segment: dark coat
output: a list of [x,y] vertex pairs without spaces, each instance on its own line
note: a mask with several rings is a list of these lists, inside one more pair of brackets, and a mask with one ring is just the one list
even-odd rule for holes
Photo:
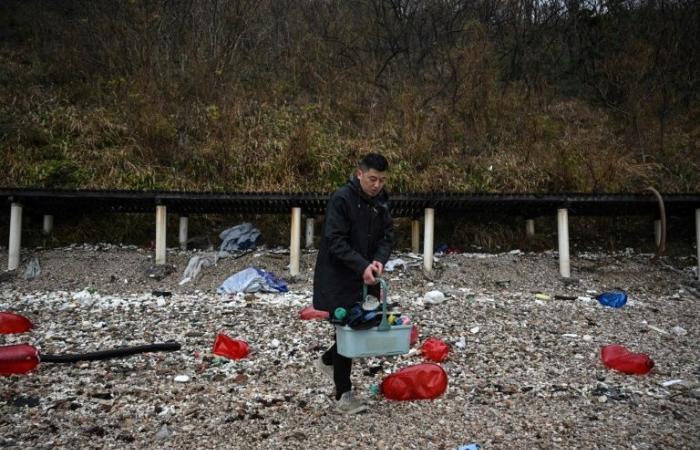
[[357,178],[353,177],[347,184],[334,192],[327,205],[324,225],[315,269],[314,280],[313,307],[317,309],[332,312],[338,307],[349,308],[362,297],[363,273],[369,264],[375,260],[385,264],[389,258],[393,243],[393,226],[388,203],[388,196],[384,190],[373,198],[366,195],[362,189]]

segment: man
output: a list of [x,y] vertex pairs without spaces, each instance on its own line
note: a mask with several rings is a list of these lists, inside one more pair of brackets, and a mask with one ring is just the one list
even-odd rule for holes
[[[355,174],[347,183],[332,194],[326,209],[325,221],[315,268],[313,304],[316,309],[327,311],[332,315],[337,307],[350,309],[354,303],[361,301],[363,283],[375,287],[369,290],[378,297],[377,277],[381,275],[391,252],[393,243],[392,219],[389,211],[388,196],[383,188],[387,178],[388,162],[383,155],[371,153],[362,158]],[[335,396],[339,411],[350,414],[366,410],[366,405],[352,395],[351,374],[352,360],[337,353],[337,346],[335,342],[316,363],[317,368],[334,380],[336,391]]]

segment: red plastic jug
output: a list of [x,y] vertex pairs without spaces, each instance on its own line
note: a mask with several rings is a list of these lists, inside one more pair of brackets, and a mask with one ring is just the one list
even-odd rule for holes
[[418,340],[419,336],[419,331],[416,325],[413,325],[410,335],[410,346],[412,346],[416,344]]
[[395,373],[388,376],[382,381],[381,388],[382,395],[389,399],[401,401],[410,400],[433,399],[444,393],[447,387],[448,380],[447,375],[443,368],[436,364],[430,363],[424,363],[407,367]]
[[421,347],[421,351],[424,357],[430,360],[438,362],[444,361],[447,357],[449,352],[449,347],[442,341],[434,337],[430,337],[425,341]]
[[30,371],[37,367],[39,363],[39,355],[36,348],[27,344],[15,344],[17,345],[4,346],[0,348],[0,375],[22,374]]
[[26,318],[17,314],[9,312],[0,312],[0,334],[22,333],[27,331],[32,328],[32,323]]
[[601,358],[605,366],[608,368],[614,369],[627,374],[647,374],[654,366],[654,362],[647,354],[631,352],[621,345],[606,345],[601,348]]
[[325,319],[329,319],[329,312],[325,311],[316,310],[313,306],[307,306],[299,311],[299,316],[301,320]]
[[246,357],[249,353],[249,345],[244,341],[236,339],[233,339],[222,333],[219,333],[216,338],[212,352],[217,355],[234,359],[241,359]]

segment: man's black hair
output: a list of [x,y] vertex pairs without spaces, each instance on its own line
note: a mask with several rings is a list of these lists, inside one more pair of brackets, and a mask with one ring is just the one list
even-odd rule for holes
[[373,169],[380,172],[384,172],[388,170],[389,166],[387,159],[383,155],[376,153],[369,153],[363,157],[360,161],[358,165],[363,171],[367,171]]

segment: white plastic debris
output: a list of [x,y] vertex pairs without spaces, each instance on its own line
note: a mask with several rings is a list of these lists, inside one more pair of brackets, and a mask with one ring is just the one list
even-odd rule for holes
[[386,264],[384,268],[384,270],[390,272],[394,271],[397,267],[401,267],[404,270],[406,270],[407,265],[406,261],[400,258],[396,258],[396,259],[389,260]]
[[480,331],[480,327],[478,326],[476,326],[472,328],[471,327],[470,331],[472,334],[476,334]]
[[675,334],[679,336],[683,336],[687,334],[687,330],[679,326],[676,326],[672,328],[672,332]]
[[666,335],[670,334],[666,331],[662,329],[652,325],[647,324],[647,327],[650,329]]
[[673,379],[675,380],[670,380],[663,382],[659,383],[664,387],[668,387],[677,384],[683,383],[683,380],[681,379]]
[[426,293],[423,298],[423,302],[427,304],[440,304],[446,300],[445,294],[438,290],[434,290]]
[[187,375],[178,375],[174,377],[174,381],[180,383],[185,383],[190,381],[190,377]]

